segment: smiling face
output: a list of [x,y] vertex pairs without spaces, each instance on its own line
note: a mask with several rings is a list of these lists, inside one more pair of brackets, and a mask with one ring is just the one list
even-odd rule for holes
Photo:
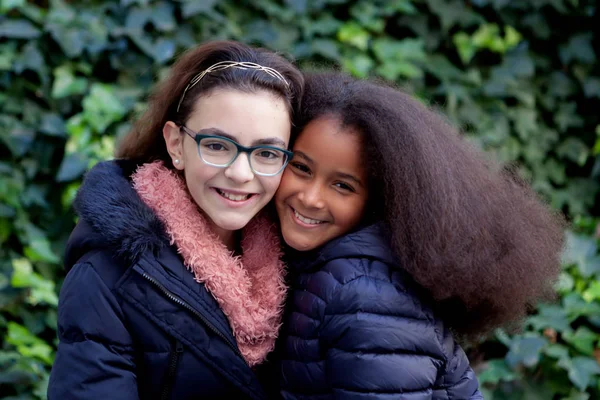
[[[240,153],[232,165],[225,168],[210,166],[203,162],[199,155],[197,143],[172,122],[168,122],[163,129],[163,134],[176,169],[183,170],[187,187],[191,196],[212,224],[215,231],[225,242],[232,232],[242,228],[272,199],[281,179],[281,174],[269,177],[255,175],[250,168],[247,154]],[[209,135],[225,136],[244,146],[249,147],[263,144],[287,149],[291,126],[288,110],[283,100],[266,91],[247,93],[235,90],[218,89],[197,100],[194,111],[184,125],[191,131]]]
[[366,169],[361,162],[361,153],[360,134],[352,129],[341,126],[338,120],[332,117],[323,117],[310,122],[300,134],[294,145],[294,156],[285,171],[275,198],[277,210],[280,219],[283,238],[290,247],[302,251],[312,250],[352,230],[360,221],[364,212],[368,194]]

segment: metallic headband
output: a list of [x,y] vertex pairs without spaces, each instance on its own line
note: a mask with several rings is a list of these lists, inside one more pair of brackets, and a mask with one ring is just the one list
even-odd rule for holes
[[212,72],[219,71],[233,67],[240,69],[251,69],[260,70],[277,79],[283,82],[289,90],[289,84],[280,72],[272,68],[263,66],[252,62],[245,62],[223,61],[215,64],[209,67],[195,76],[186,87],[181,97],[177,107],[177,112],[179,112],[180,107],[184,99],[186,92],[193,87],[208,74]]

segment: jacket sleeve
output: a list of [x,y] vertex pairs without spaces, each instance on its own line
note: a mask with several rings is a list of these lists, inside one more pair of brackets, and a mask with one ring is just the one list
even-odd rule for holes
[[[436,387],[441,371],[445,370],[447,360],[441,349],[436,323],[431,314],[424,311],[416,297],[386,280],[363,276],[341,284],[325,308],[323,324],[320,336],[320,346],[325,355],[325,373],[334,398],[353,399],[375,398],[430,399],[439,397],[453,399],[467,399],[477,391],[477,383],[469,396],[462,396],[463,392],[473,387],[457,377],[455,387],[447,381],[447,394],[439,391]],[[461,362],[472,372],[465,357]],[[459,375],[466,370],[452,369]],[[453,390],[459,393],[457,397],[450,396]],[[467,381],[474,377],[467,376]]]
[[123,322],[124,318],[120,307],[113,294],[89,263],[76,264],[66,277],[60,293],[58,311],[58,330],[59,342],[57,354],[51,373],[47,395],[50,400],[87,399],[103,399],[128,400],[139,399],[138,394],[132,340]]
[[455,342],[452,336],[448,331],[444,331],[443,337],[441,341],[441,344],[445,352],[449,353],[448,360],[443,375],[439,378],[435,389],[444,393],[444,398],[453,399],[460,399],[483,400],[483,397],[478,388],[478,381],[473,370],[470,366],[468,359],[462,348]]

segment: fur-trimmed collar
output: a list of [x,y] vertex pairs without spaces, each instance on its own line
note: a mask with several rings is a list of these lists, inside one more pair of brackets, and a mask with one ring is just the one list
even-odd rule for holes
[[185,182],[179,175],[165,167],[161,161],[141,166],[132,177],[134,187],[144,202],[152,208],[164,223],[172,244],[176,245],[188,269],[193,272],[197,281],[203,283],[217,301],[228,318],[242,354],[250,366],[259,364],[274,347],[281,321],[283,304],[285,297],[284,271],[276,228],[263,214],[252,219],[242,231],[242,255],[236,258],[213,231],[186,189]]
[[65,265],[68,270],[84,251],[82,240],[94,242],[92,247],[100,247],[109,249],[116,257],[127,262],[135,263],[143,253],[148,252],[156,254],[162,249],[169,246],[169,240],[162,222],[151,209],[140,198],[133,188],[129,177],[138,166],[129,160],[115,160],[97,163],[87,174],[73,202],[73,206],[82,224],[89,226],[94,233],[92,238],[88,233],[84,238],[76,236],[77,227],[66,249],[65,260]]

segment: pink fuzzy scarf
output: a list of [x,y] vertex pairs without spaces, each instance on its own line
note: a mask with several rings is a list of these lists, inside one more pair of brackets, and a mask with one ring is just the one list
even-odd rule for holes
[[280,245],[275,225],[264,216],[259,214],[243,229],[242,256],[234,257],[212,230],[188,193],[184,182],[177,174],[164,167],[161,161],[140,166],[132,177],[135,189],[145,203],[152,208],[165,225],[172,244],[176,244],[186,266],[194,275],[197,282],[203,283],[219,304],[228,319],[242,355],[250,366],[261,363],[269,352],[273,350],[280,325],[286,289],[284,282],[284,266],[281,260]]

